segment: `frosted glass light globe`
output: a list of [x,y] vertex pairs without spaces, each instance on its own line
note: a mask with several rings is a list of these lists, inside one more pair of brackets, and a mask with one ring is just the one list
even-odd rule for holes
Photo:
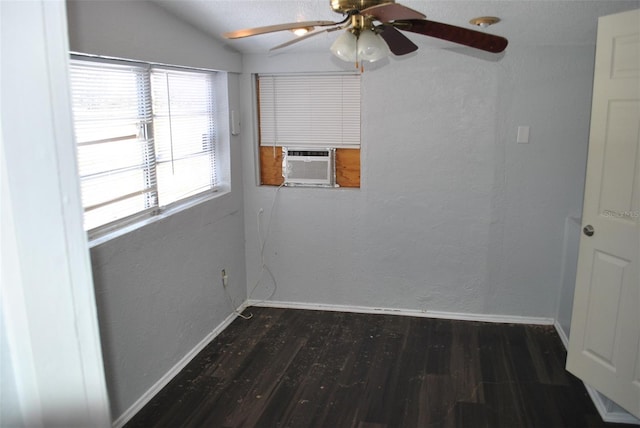
[[389,52],[387,44],[381,36],[376,34],[372,30],[366,29],[360,33],[357,43],[358,58],[366,61],[373,62],[386,57]]
[[349,31],[345,31],[344,33],[337,38],[330,48],[330,51],[336,56],[342,60],[352,62],[356,61],[356,57],[357,39],[355,35]]

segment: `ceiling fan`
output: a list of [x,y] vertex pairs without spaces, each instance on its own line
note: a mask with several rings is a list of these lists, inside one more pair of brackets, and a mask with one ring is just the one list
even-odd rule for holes
[[[440,39],[493,53],[501,53],[509,42],[503,37],[425,19],[426,15],[390,0],[330,0],[330,5],[333,11],[347,16],[341,21],[310,21],[280,24],[228,32],[223,34],[224,38],[235,39],[282,31],[294,31],[300,37],[274,47],[271,51],[288,46],[319,34],[341,30],[347,30],[331,45],[331,52],[339,58],[346,61],[355,61],[357,68],[359,61],[376,61],[387,56],[389,51],[395,55],[406,55],[418,49],[416,45],[400,31],[407,31]],[[497,18],[488,18],[475,23],[481,27],[495,23]],[[324,29],[314,31],[317,26]]]

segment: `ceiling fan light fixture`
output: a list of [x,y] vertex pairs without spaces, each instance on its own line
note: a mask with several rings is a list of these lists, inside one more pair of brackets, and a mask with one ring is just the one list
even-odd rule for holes
[[365,61],[374,62],[379,60],[388,56],[389,52],[388,46],[382,37],[369,29],[363,29],[360,33],[357,43],[357,48],[358,58]]
[[351,62],[356,61],[357,37],[350,31],[346,31],[338,37],[335,41],[330,48],[330,50],[335,56],[344,61]]

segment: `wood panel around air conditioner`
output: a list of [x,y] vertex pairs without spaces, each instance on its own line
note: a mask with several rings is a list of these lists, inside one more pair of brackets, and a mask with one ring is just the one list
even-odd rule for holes
[[[360,188],[360,149],[350,149],[338,148],[336,151],[336,182],[340,187],[355,188]],[[260,159],[260,184],[278,186],[283,183],[282,168],[282,148],[277,146],[259,146],[260,151],[259,155]]]

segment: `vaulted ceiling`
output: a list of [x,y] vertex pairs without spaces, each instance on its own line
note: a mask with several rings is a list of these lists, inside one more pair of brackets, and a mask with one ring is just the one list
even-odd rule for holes
[[[477,16],[497,16],[503,21],[483,31],[506,37],[512,49],[522,46],[593,45],[596,37],[597,17],[640,7],[640,0],[502,0],[498,1],[470,0],[427,1],[423,0],[398,0],[397,2],[426,14],[428,19],[468,28],[475,29],[468,21]],[[268,0],[154,0],[164,9],[220,40],[232,49],[244,53],[266,53],[273,47],[297,37],[288,31],[251,37],[246,39],[226,40],[220,35],[224,32],[252,27],[311,20],[323,20],[340,21],[342,16],[332,11],[328,0]],[[326,51],[337,36],[335,32],[322,34],[277,51],[283,53]],[[455,45],[420,35],[404,33],[421,48],[447,48]]]

